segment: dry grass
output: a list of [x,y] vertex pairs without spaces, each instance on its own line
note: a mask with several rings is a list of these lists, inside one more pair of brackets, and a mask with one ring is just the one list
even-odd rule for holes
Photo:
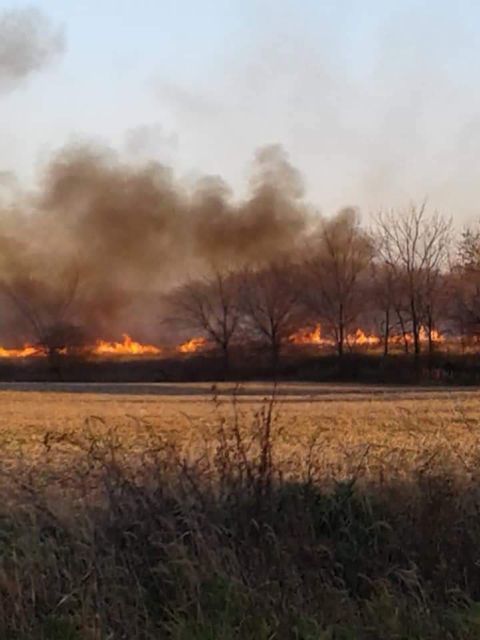
[[83,392],[78,388],[62,393],[1,391],[0,636],[10,640],[108,638],[199,640],[242,638],[309,640],[478,638],[480,633],[480,394],[458,390],[454,393],[390,389],[387,393],[373,394],[361,388],[320,389],[303,384],[279,388],[274,399],[268,397],[269,387],[251,385],[244,391],[222,395],[203,386],[188,389],[191,395],[180,396],[178,387],[163,389],[163,395]]
[[[275,422],[277,462],[290,467],[300,465],[308,450],[315,446],[315,463],[327,475],[344,475],[361,464],[359,471],[375,478],[387,470],[389,476],[405,477],[422,465],[437,459],[457,467],[461,474],[476,458],[480,435],[480,391],[426,391],[395,389],[377,395],[362,387],[320,387],[320,392],[313,385],[285,385],[276,391]],[[44,460],[46,434],[98,434],[114,431],[125,446],[133,449],[144,447],[153,433],[174,441],[177,446],[190,455],[198,454],[209,442],[214,442],[220,416],[229,421],[235,413],[247,428],[253,416],[271,394],[273,387],[248,385],[221,395],[208,385],[197,385],[190,395],[178,395],[179,388],[158,395],[121,393],[87,393],[40,391],[0,391],[0,427],[1,459],[12,461],[19,458]]]

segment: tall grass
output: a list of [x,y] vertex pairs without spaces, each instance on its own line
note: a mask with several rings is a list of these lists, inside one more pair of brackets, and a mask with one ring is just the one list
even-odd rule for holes
[[305,447],[304,458],[293,462],[278,454],[280,407],[273,395],[250,417],[234,397],[229,409],[215,397],[216,438],[190,453],[145,424],[136,427],[145,431],[141,446],[122,441],[115,430],[93,418],[82,431],[46,434],[40,460],[20,459],[2,473],[0,513],[0,637],[9,640],[152,639],[199,640],[256,639],[303,640],[479,638],[480,634],[480,489],[474,463],[462,474],[435,457],[405,477],[364,473],[366,451],[360,453],[347,474],[329,477],[317,462],[322,445],[321,435]]

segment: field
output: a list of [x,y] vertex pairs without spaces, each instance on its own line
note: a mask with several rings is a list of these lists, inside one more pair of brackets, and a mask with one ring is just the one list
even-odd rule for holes
[[347,472],[349,463],[355,469],[361,458],[363,475],[371,477],[374,472],[387,470],[390,479],[394,473],[402,476],[417,468],[424,456],[448,458],[450,464],[463,466],[476,455],[477,437],[480,438],[480,392],[460,388],[378,387],[348,385],[282,384],[275,389],[270,383],[235,386],[228,384],[211,385],[203,384],[64,384],[24,384],[0,386],[0,437],[3,442],[3,459],[13,460],[21,454],[23,460],[34,460],[38,454],[44,455],[45,434],[55,435],[115,432],[125,446],[141,446],[142,440],[155,434],[162,435],[190,453],[197,452],[208,442],[215,443],[219,420],[238,414],[246,430],[260,408],[274,395],[274,433],[278,465],[292,465],[292,460],[299,460],[315,441],[316,450],[315,462],[325,472]]
[[12,639],[43,638],[223,639],[480,638],[480,504],[479,489],[480,433],[480,393],[469,389],[342,386],[306,384],[251,384],[236,387],[229,385],[5,385],[0,388],[1,497],[0,518],[0,636]]

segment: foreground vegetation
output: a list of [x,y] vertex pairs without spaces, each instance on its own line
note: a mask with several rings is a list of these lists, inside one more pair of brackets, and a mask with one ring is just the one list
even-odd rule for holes
[[[128,407],[102,398],[97,403],[46,396],[45,406],[34,396],[31,409],[41,413],[36,424],[25,409],[23,425],[0,424],[4,439],[2,460],[0,522],[0,637],[12,640],[105,638],[198,640],[241,638],[314,640],[319,639],[478,638],[480,634],[480,496],[479,491],[480,403],[475,395],[383,401],[348,398],[343,402],[314,404],[286,403],[285,397],[246,403],[234,394],[231,398],[192,399],[187,416],[179,410],[186,402],[151,402],[147,413],[139,399],[130,398]],[[25,395],[6,394],[4,404],[7,417],[29,403]],[[103,402],[105,416],[89,417],[79,430],[74,414],[99,409]],[[51,428],[39,428],[50,414]]]

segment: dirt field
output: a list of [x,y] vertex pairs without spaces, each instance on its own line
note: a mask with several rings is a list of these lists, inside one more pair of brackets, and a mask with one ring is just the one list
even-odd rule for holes
[[[316,464],[328,475],[366,472],[369,476],[383,474],[403,476],[428,464],[455,465],[460,473],[468,472],[480,449],[480,392],[472,389],[447,389],[318,385],[312,384],[285,384],[277,387],[274,406],[277,453],[287,467],[302,465],[306,455],[313,455]],[[152,432],[178,443],[188,455],[195,455],[213,439],[223,418],[229,420],[235,415],[247,430],[272,394],[270,384],[248,384],[236,389],[230,385],[219,385],[215,391],[207,384],[183,385],[85,385],[3,385],[0,389],[0,439],[3,459],[28,459],[44,452],[46,434],[74,434],[115,432],[123,444],[140,447]]]

